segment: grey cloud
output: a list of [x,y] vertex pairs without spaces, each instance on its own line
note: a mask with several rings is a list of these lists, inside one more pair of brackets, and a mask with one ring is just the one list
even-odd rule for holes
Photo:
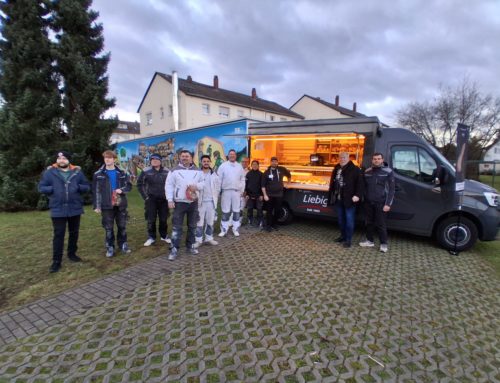
[[[361,113],[366,103],[380,103],[381,109],[377,114],[390,117],[398,106],[412,100],[420,100],[436,91],[440,83],[453,84],[466,74],[479,83],[485,92],[496,92],[499,75],[500,45],[497,41],[500,31],[500,3],[493,1],[468,2],[447,0],[426,2],[414,1],[310,1],[260,0],[249,2],[241,0],[197,1],[148,1],[124,0],[117,2],[98,0],[92,5],[100,13],[105,32],[106,46],[113,53],[110,68],[111,91],[121,109],[135,111],[155,71],[169,72],[175,68],[183,78],[189,74],[197,81],[211,83],[213,74],[218,74],[222,87],[249,94],[252,87],[256,87],[260,96],[288,106],[305,93],[332,101],[336,94],[340,94],[342,104],[349,108],[355,100]],[[382,104],[389,97],[395,100],[393,105]],[[180,49],[188,55],[181,58],[175,52]]]

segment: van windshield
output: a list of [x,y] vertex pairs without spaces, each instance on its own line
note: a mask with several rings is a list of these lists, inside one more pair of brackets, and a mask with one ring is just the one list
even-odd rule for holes
[[433,145],[429,144],[429,147],[433,153],[442,164],[444,166],[448,168],[452,173],[453,175],[456,171],[455,168]]

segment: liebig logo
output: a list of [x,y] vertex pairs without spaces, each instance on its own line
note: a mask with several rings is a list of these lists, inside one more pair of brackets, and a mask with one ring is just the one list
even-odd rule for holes
[[303,198],[303,201],[304,203],[321,205],[323,207],[327,207],[328,198],[318,195],[315,195],[305,194]]

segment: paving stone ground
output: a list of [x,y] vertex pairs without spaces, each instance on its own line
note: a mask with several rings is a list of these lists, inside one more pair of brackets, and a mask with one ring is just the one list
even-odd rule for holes
[[218,247],[203,247],[200,256],[183,255],[174,263],[158,258],[113,276],[0,316],[0,381],[33,382],[327,382],[500,382],[500,281],[488,264],[471,253],[463,253],[458,257],[451,256],[427,240],[411,236],[392,234],[389,253],[383,254],[374,249],[343,248],[332,242],[339,232],[331,224],[302,221],[268,234],[246,229],[240,238],[228,238]]

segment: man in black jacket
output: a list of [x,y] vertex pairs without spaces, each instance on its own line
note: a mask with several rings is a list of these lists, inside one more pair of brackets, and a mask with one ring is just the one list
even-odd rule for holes
[[147,223],[148,238],[143,246],[151,246],[156,240],[156,221],[158,216],[159,224],[159,232],[161,240],[171,244],[171,240],[168,238],[167,231],[168,205],[165,192],[165,185],[168,174],[168,170],[163,167],[161,162],[162,158],[159,154],[154,153],[150,157],[151,166],[144,169],[139,176],[137,183],[137,187],[145,203],[145,215]]
[[366,226],[366,240],[358,244],[363,247],[374,247],[374,231],[377,230],[380,241],[380,251],[384,253],[388,251],[388,243],[386,223],[386,217],[391,208],[394,199],[395,191],[395,182],[394,173],[392,169],[384,165],[384,159],[382,153],[374,153],[372,157],[372,167],[365,170],[364,175],[365,202],[364,202]]
[[57,153],[56,162],[45,171],[39,184],[38,188],[40,192],[48,196],[49,200],[49,205],[53,226],[53,262],[50,268],[51,273],[57,272],[61,267],[64,245],[64,241],[66,226],[68,226],[69,236],[67,250],[67,254],[69,259],[74,262],[80,262],[81,258],[76,255],[79,232],[80,218],[83,213],[83,200],[81,195],[90,190],[90,186],[86,178],[79,167],[70,164],[71,154],[65,151],[61,151]]
[[[247,215],[249,224],[257,227],[262,224],[263,212],[263,197],[261,183],[262,185],[262,177],[263,173],[259,169],[259,163],[257,160],[253,160],[251,164],[251,170],[248,171],[246,175],[245,191],[245,195],[247,211]],[[254,218],[253,210],[256,209],[257,211],[257,216]]]
[[264,173],[262,177],[262,190],[264,201],[266,201],[266,226],[265,230],[269,232],[273,229],[278,231],[277,221],[281,212],[284,189],[283,178],[286,176],[289,182],[291,179],[291,173],[284,166],[278,166],[278,157],[271,157],[271,165]]
[[126,193],[130,192],[132,185],[128,175],[122,170],[115,166],[116,154],[110,150],[103,152],[104,164],[99,170],[94,173],[92,186],[93,190],[93,203],[94,211],[102,216],[102,225],[105,229],[106,249],[106,257],[110,258],[114,256],[115,241],[114,228],[115,220],[117,227],[117,238],[118,246],[123,254],[130,254],[131,251],[127,243],[126,223],[128,218]]
[[343,151],[339,156],[339,163],[333,169],[330,181],[329,192],[329,203],[333,204],[336,210],[341,234],[335,241],[342,244],[346,248],[351,247],[353,234],[355,225],[355,219],[356,205],[363,194],[363,184],[360,170],[353,162],[349,160],[349,154]]

